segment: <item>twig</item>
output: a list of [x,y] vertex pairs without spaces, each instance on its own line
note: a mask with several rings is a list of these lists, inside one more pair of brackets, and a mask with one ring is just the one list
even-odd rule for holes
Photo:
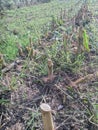
[[98,76],[98,72],[94,72],[96,73],[86,75],[86,76],[80,78],[75,81],[71,81],[71,79],[67,76],[69,75],[65,74],[67,82],[68,81],[69,81],[69,85],[73,87],[77,88],[77,85],[82,82],[85,82],[87,80],[91,80],[95,75],[95,77]]
[[2,73],[5,73],[9,71],[13,68],[18,64],[22,62],[22,60],[18,60],[14,62],[9,65],[3,69],[2,68]]
[[60,124],[60,125],[56,127],[56,130],[58,129],[63,125],[64,125],[65,122],[72,118],[72,116],[70,116],[65,120]]
[[95,116],[93,115],[89,118],[89,122],[97,127],[98,127],[98,124],[95,123],[90,120]]
[[37,113],[36,112],[36,111],[31,108],[20,105],[19,104],[18,108],[23,109]]
[[54,86],[58,89],[64,94],[70,98],[73,99],[73,97],[69,95],[62,89],[57,85]]

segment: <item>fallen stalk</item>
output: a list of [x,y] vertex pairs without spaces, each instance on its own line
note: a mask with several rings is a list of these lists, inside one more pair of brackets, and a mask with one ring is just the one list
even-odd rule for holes
[[9,65],[7,65],[4,69],[3,68],[1,72],[4,73],[8,72],[9,71],[16,66],[22,62],[22,60],[18,60],[14,62]]
[[82,82],[86,82],[84,81],[94,78],[95,75],[95,77],[98,76],[98,72],[97,72],[93,74],[89,74],[76,80],[77,81],[73,82],[76,86],[77,85]]

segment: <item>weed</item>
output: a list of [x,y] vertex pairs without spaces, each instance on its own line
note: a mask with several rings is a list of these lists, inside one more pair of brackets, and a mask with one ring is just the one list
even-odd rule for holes
[[89,40],[86,30],[84,28],[83,33],[83,44],[86,51],[89,52],[90,51],[89,44]]
[[37,123],[34,121],[39,119],[40,113],[39,114],[38,110],[35,112],[31,112],[30,114],[30,118],[27,122],[26,130],[33,129],[31,130],[35,130],[37,126]]

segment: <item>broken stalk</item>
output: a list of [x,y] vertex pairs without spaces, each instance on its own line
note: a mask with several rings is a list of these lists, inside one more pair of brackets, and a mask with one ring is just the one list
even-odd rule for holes
[[53,77],[53,63],[51,59],[48,59],[48,77],[51,81]]

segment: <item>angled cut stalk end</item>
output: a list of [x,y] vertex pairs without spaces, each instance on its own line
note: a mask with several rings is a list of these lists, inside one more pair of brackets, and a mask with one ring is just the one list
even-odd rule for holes
[[51,107],[47,104],[43,103],[40,105],[42,116],[44,126],[44,130],[55,130],[54,127],[52,116],[51,111]]

